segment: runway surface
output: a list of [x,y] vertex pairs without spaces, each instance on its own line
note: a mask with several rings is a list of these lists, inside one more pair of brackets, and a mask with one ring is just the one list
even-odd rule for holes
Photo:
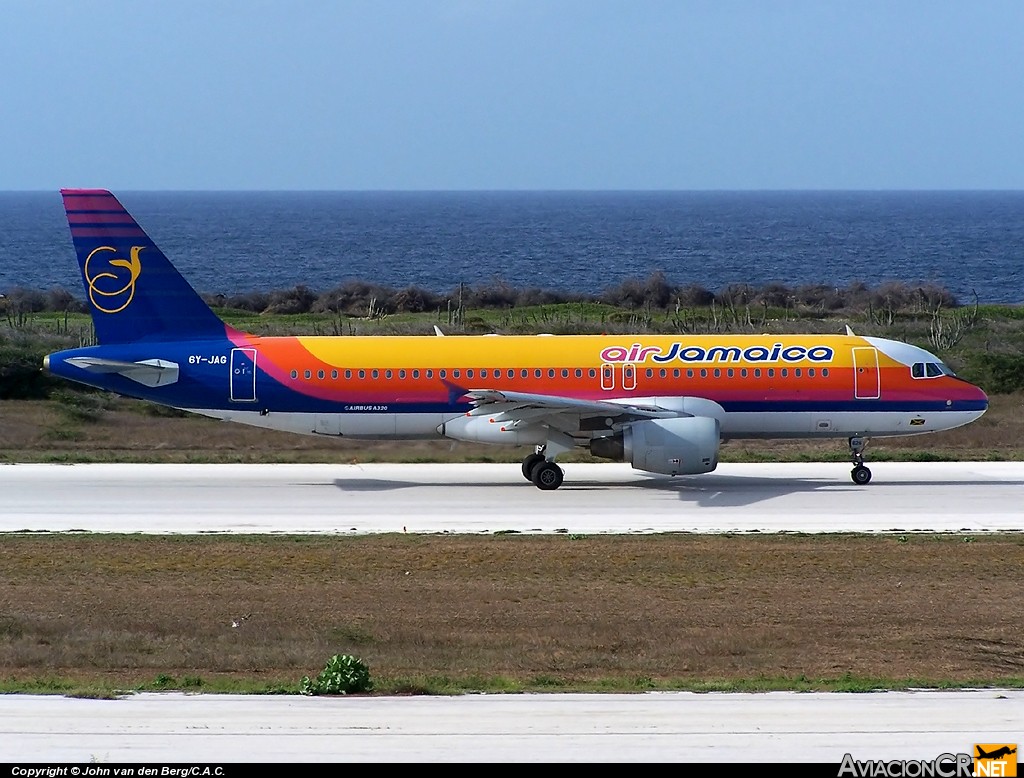
[[143,694],[120,700],[91,700],[33,696],[0,698],[0,752],[8,762],[407,762],[753,762],[841,762],[847,752],[857,759],[933,759],[944,753],[971,753],[974,743],[1019,743],[1024,729],[1024,691],[978,690],[962,692],[935,691],[858,694],[713,694],[667,693],[627,695],[486,695],[403,698],[320,698],[219,695]]
[[22,531],[156,533],[487,533],[514,531],[527,533],[806,532],[1023,531],[1022,498],[1024,463],[876,463],[873,482],[863,487],[852,484],[847,463],[725,464],[712,474],[680,477],[650,476],[618,464],[567,464],[565,485],[557,491],[543,493],[523,478],[518,464],[213,465],[82,464],[78,465],[0,464],[0,532]]

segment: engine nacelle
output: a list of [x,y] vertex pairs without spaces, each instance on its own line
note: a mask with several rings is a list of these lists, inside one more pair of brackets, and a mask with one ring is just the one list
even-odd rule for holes
[[635,422],[626,427],[622,434],[593,439],[590,445],[591,453],[595,456],[629,462],[635,469],[672,475],[708,473],[717,467],[720,441],[720,425],[717,419],[703,416],[655,419]]
[[445,422],[438,428],[438,432],[445,437],[466,441],[517,446],[545,444],[547,438],[547,431],[544,427],[520,424],[516,424],[511,421],[496,421],[493,416],[460,416]]

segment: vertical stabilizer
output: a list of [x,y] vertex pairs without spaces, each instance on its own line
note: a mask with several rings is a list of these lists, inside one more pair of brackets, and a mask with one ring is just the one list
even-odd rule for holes
[[216,338],[225,337],[225,326],[114,196],[107,190],[63,189],[61,193],[79,263],[89,308],[100,344]]

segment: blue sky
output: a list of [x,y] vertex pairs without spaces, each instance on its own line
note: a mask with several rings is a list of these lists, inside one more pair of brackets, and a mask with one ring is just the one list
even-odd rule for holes
[[0,28],[0,190],[81,186],[139,190],[750,189],[1024,189],[1024,1],[926,2],[915,0],[434,0],[3,0]]

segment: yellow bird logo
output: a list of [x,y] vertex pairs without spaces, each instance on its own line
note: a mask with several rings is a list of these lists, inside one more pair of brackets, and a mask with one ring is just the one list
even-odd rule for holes
[[[85,262],[83,270],[90,300],[95,309],[104,313],[113,314],[124,310],[133,300],[136,286],[136,282],[142,271],[139,255],[145,246],[133,246],[130,250],[130,259],[116,257],[117,251],[114,247],[102,246],[91,251]],[[112,252],[115,257],[100,256],[101,252]],[[105,259],[106,265],[101,264]]]

